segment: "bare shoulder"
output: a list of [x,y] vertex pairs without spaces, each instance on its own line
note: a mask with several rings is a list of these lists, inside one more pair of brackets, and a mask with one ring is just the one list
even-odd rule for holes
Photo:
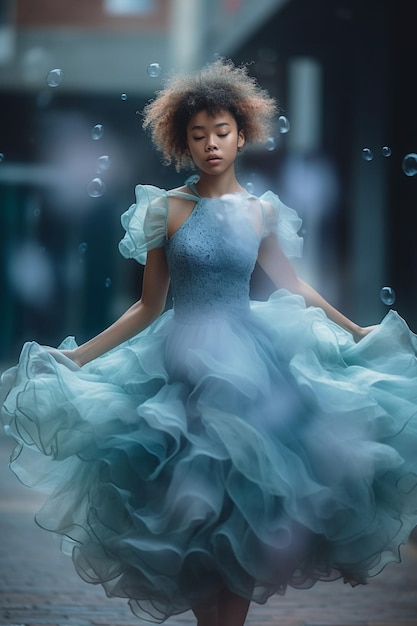
[[269,218],[275,215],[275,210],[272,204],[265,200],[261,200],[260,198],[259,203],[261,205],[262,211],[265,216]]
[[272,204],[268,201],[262,200],[260,203],[262,208],[263,228],[265,234],[269,234],[272,231],[276,231],[277,227],[277,214],[276,210]]
[[189,188],[186,185],[169,190],[168,197],[169,209],[175,211],[177,210],[188,209],[193,206],[198,199],[197,196],[195,202],[190,198],[185,198],[181,196],[175,194],[188,194],[188,196],[193,195]]
[[190,215],[198,199],[196,196],[195,202],[192,198],[185,198],[175,194],[174,192],[191,194],[189,188],[185,186],[170,190],[171,192],[168,196],[168,236],[171,237],[181,226]]
[[259,233],[261,233],[263,229],[264,216],[264,212],[263,203],[255,196],[250,196],[245,204],[246,204],[247,215],[249,218],[255,230]]

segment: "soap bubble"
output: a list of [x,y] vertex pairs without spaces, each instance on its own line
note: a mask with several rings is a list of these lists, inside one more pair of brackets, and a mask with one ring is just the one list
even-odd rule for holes
[[110,287],[112,283],[111,279],[108,276],[105,280],[104,284],[105,288],[110,288]]
[[276,142],[274,137],[272,136],[268,138],[265,143],[265,146],[268,151],[272,151],[275,150],[276,146]]
[[5,157],[3,153],[0,153],[0,163],[4,161]]
[[34,243],[27,241],[12,251],[7,261],[6,270],[11,285],[20,298],[33,306],[40,307],[44,306],[47,302],[52,294],[54,287],[54,277],[53,266],[51,261],[47,254],[43,251]]
[[417,154],[413,153],[409,153],[404,156],[402,163],[402,168],[404,172],[407,176],[415,176],[417,173]]
[[248,192],[248,193],[253,194],[254,192],[254,184],[250,181],[245,184],[245,187]]
[[63,71],[57,68],[50,71],[47,76],[46,79],[48,86],[53,88],[58,87],[61,83],[63,79]]
[[104,128],[102,124],[97,124],[93,127],[92,132],[92,136],[93,140],[98,140],[102,137],[104,132]]
[[101,173],[105,171],[109,168],[111,164],[111,160],[110,156],[106,155],[102,155],[97,159],[96,166],[96,171],[97,173]]
[[159,77],[161,74],[161,66],[157,63],[151,63],[147,68],[147,73],[149,77],[154,78]]
[[369,161],[373,160],[374,156],[373,151],[366,147],[362,149],[362,157],[365,161]]
[[289,132],[290,128],[290,124],[288,119],[285,116],[281,115],[278,119],[278,125],[279,131],[281,134],[285,134]]
[[388,146],[384,146],[381,151],[383,156],[386,157],[387,157],[391,156],[392,152],[391,148]]
[[47,85],[47,76],[53,66],[54,61],[50,53],[40,46],[38,47],[31,47],[23,52],[19,61],[22,78],[24,82],[30,83],[38,85],[39,83],[44,81]]
[[92,180],[88,185],[87,190],[89,196],[93,198],[99,197],[102,196],[105,191],[105,185],[103,181],[101,179],[97,177]]
[[121,96],[121,100],[126,101],[127,99],[127,95],[126,93],[122,93]]
[[78,251],[80,255],[84,255],[87,252],[88,248],[88,244],[85,242],[81,242],[78,247]]
[[386,305],[391,305],[395,302],[396,296],[394,291],[391,287],[387,286],[386,286],[381,289],[380,294],[380,298],[382,302]]

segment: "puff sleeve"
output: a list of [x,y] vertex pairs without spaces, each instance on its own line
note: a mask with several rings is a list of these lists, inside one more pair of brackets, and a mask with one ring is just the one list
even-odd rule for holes
[[139,264],[145,265],[148,250],[163,246],[167,236],[167,224],[168,206],[167,191],[151,185],[137,185],[135,189],[136,202],[130,206],[128,210],[121,215],[121,223],[126,232],[119,244],[119,252],[126,258],[134,258]]
[[276,234],[280,245],[284,253],[289,259],[301,257],[303,248],[303,238],[297,234],[302,225],[302,221],[295,210],[285,205],[276,194],[271,191],[267,191],[259,198],[265,210],[264,227],[263,235],[266,236],[272,233]]

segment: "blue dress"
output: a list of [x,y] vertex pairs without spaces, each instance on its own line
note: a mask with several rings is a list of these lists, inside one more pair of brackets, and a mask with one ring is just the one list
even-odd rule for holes
[[[102,584],[107,594],[127,598],[136,616],[158,623],[205,600],[223,586],[261,604],[273,593],[283,593],[288,585],[305,589],[319,580],[342,579],[356,585],[379,573],[389,561],[400,561],[399,549],[417,523],[417,339],[397,313],[390,311],[376,330],[356,345],[350,334],[328,320],[321,308],[307,307],[301,297],[279,289],[265,302],[250,302],[249,283],[262,237],[275,230],[284,251],[290,258],[301,253],[298,216],[269,191],[260,198],[265,216],[262,233],[252,226],[254,196],[239,194],[215,199],[201,198],[191,184],[190,195],[138,185],[135,202],[121,218],[127,233],[119,245],[123,255],[144,263],[148,249],[164,247],[170,272],[174,305],[143,332],[82,368],[35,342],[24,344],[19,365],[4,372],[0,389],[1,415],[7,432],[17,440],[10,465],[22,482],[44,490],[50,495],[35,519],[40,526],[61,536],[62,549],[71,555],[78,574],[88,582]],[[167,237],[168,196],[180,195],[195,202],[191,215],[173,236]],[[75,348],[74,338],[67,338],[60,348]]]

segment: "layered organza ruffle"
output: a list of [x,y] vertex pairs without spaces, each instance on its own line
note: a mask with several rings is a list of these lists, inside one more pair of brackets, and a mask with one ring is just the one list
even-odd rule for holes
[[[152,185],[135,185],[135,202],[121,215],[121,223],[126,232],[119,244],[119,252],[126,258],[131,258],[144,265],[146,261],[148,251],[154,248],[161,247],[166,243],[167,235],[168,206],[170,197],[182,197],[188,199],[201,200],[194,183],[190,182],[188,186],[192,193],[184,193],[177,190],[167,191]],[[281,249],[289,259],[302,257],[303,239],[298,233],[302,222],[296,211],[283,203],[277,194],[269,190],[260,196],[259,201],[271,209],[265,215],[264,231],[263,236],[273,231],[278,239]],[[236,216],[238,224],[242,224],[242,212],[247,204],[248,198],[255,199],[250,193],[236,201],[240,194],[228,194],[222,197],[231,204],[231,199],[235,198],[233,203],[239,212]]]
[[[376,330],[356,345],[350,335],[327,320],[320,309],[306,308],[301,298],[279,290],[266,302],[255,302],[243,316],[179,319],[170,310],[140,335],[81,369],[60,355],[35,343],[25,344],[19,365],[4,373],[1,386],[2,418],[10,435],[17,440],[11,466],[24,483],[42,488],[50,494],[36,520],[41,526],[62,536],[62,549],[71,554],[77,571],[86,581],[102,584],[108,594],[128,598],[134,614],[156,623],[200,603],[223,585],[259,603],[290,585],[301,588],[341,577],[353,584],[365,582],[391,561],[399,561],[399,545],[406,542],[417,521],[417,340],[397,314],[391,311]],[[61,347],[75,346],[71,337]]]

